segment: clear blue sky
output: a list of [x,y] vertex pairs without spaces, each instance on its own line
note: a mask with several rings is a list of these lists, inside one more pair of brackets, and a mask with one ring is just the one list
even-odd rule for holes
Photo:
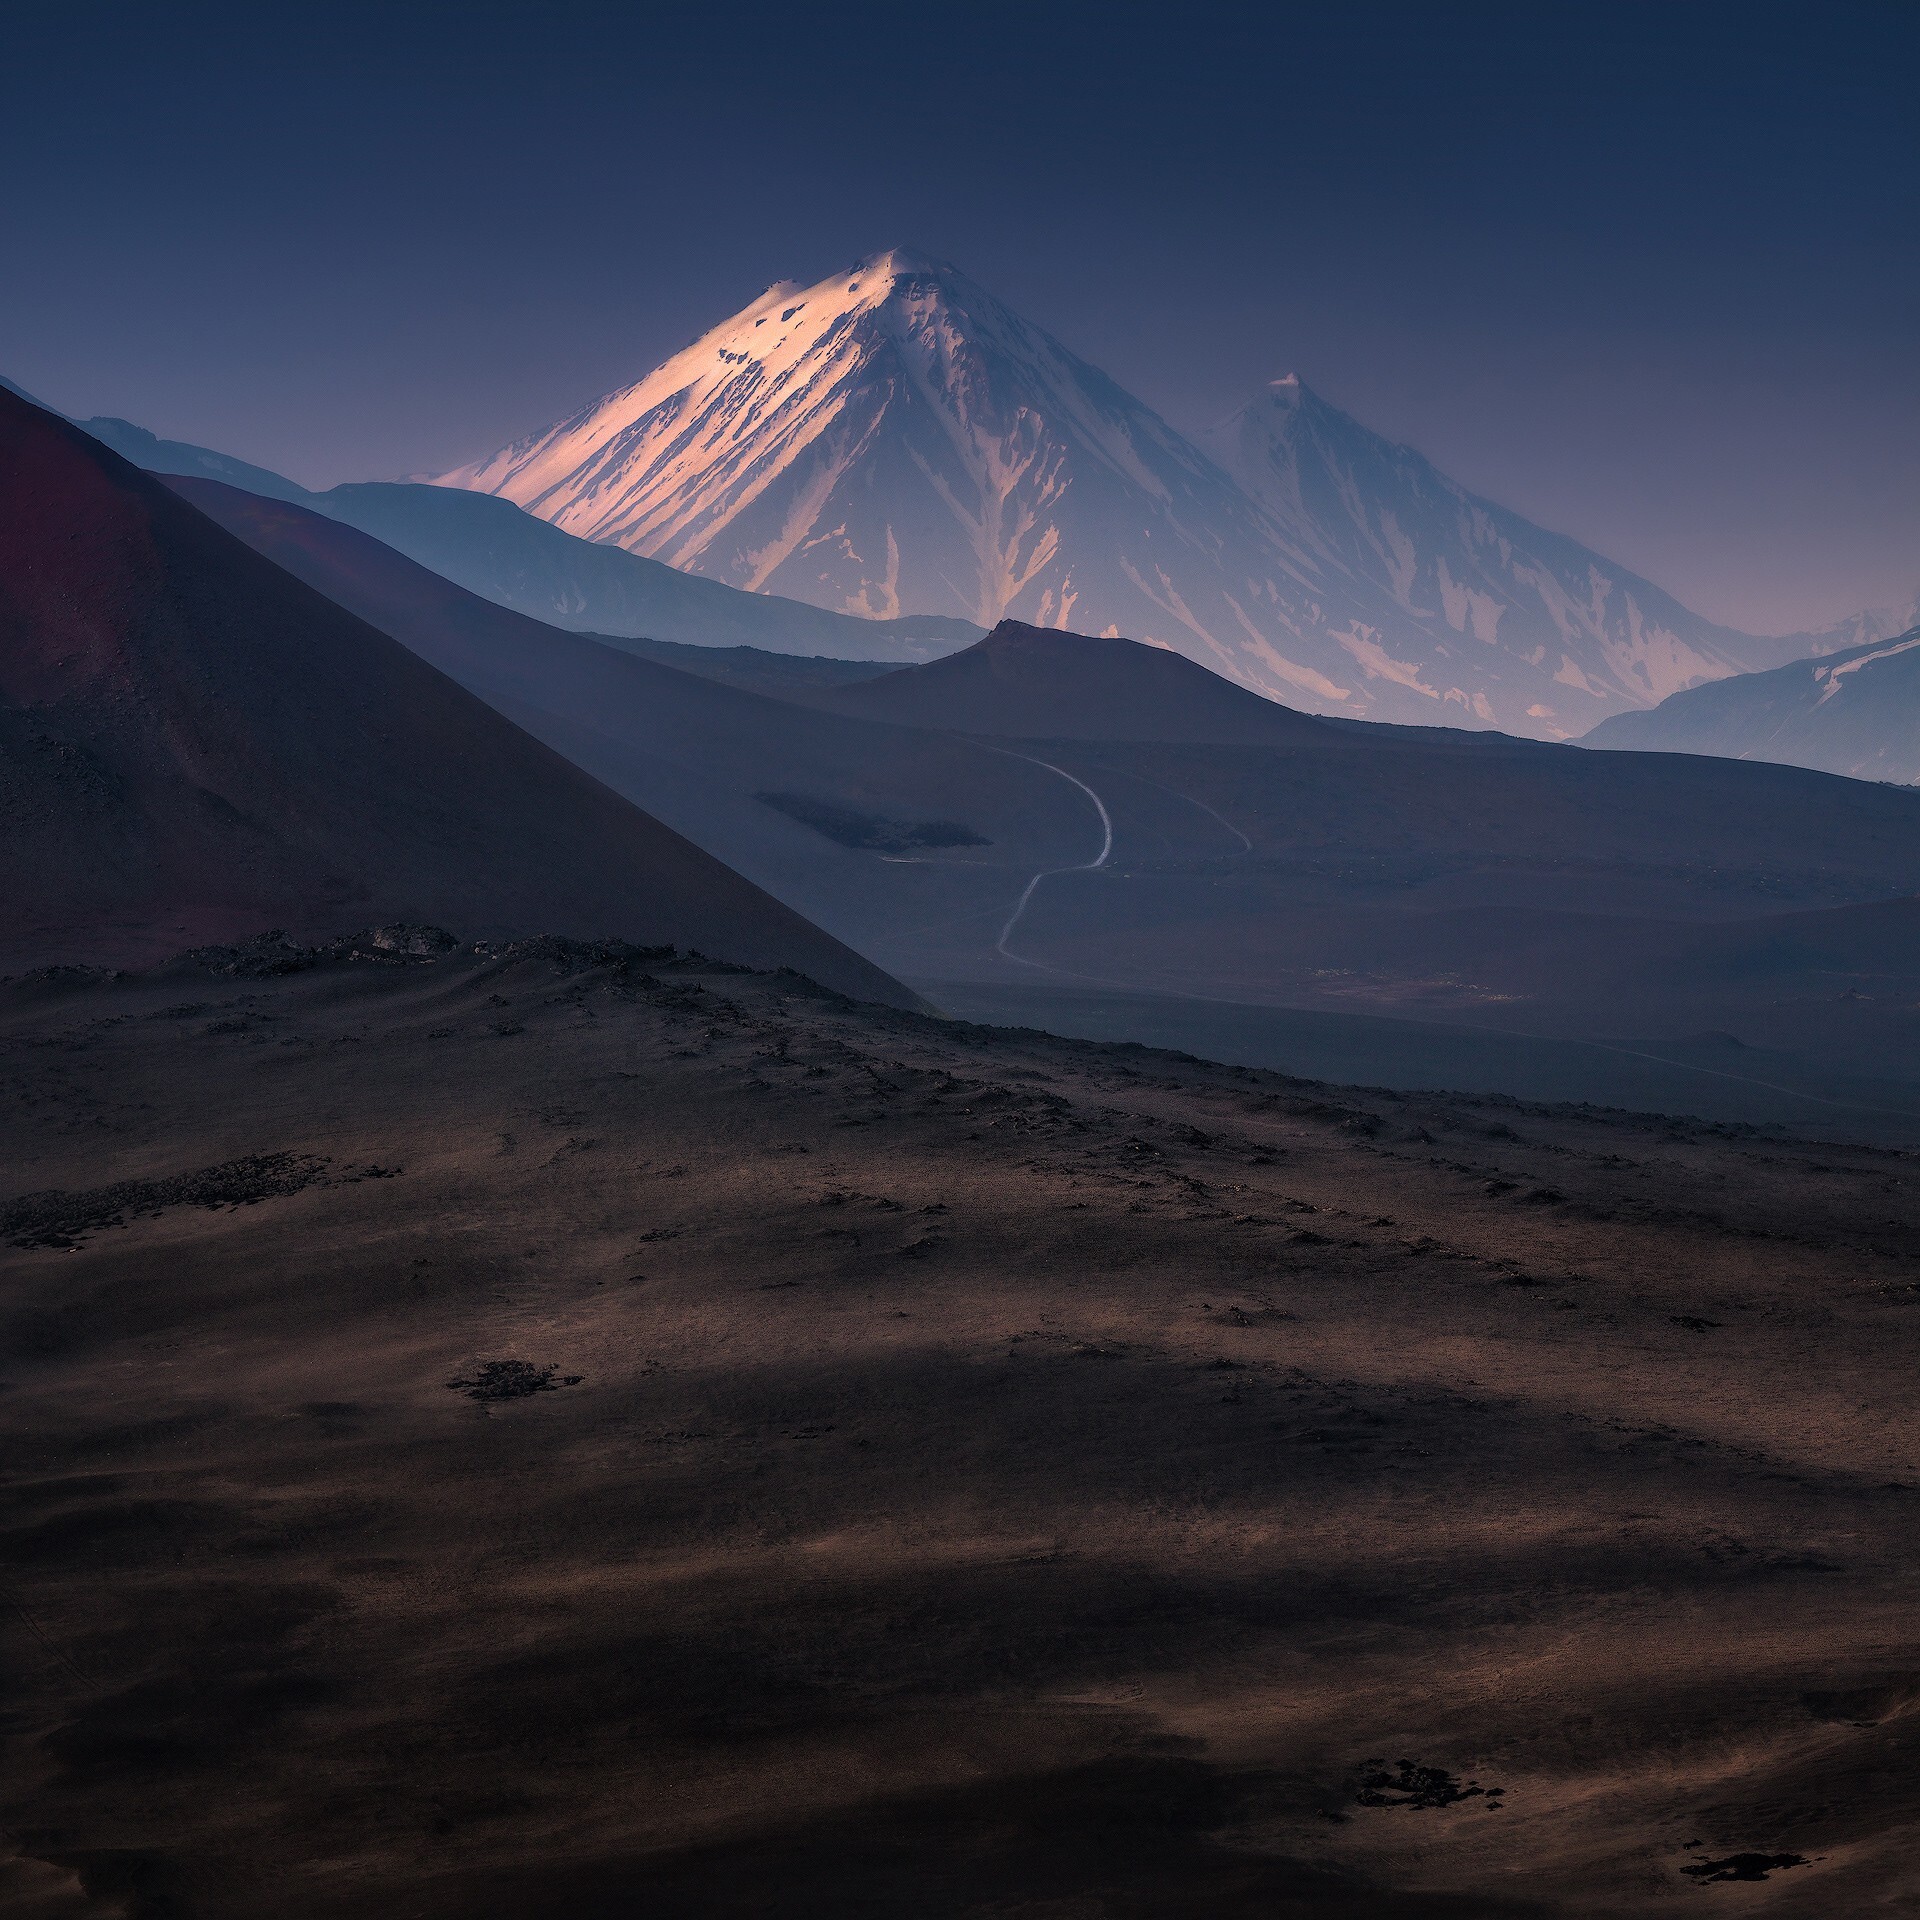
[[317,482],[435,469],[483,452],[628,380],[779,277],[813,278],[896,241],[946,256],[1187,429],[1201,427],[1289,368],[1379,429],[1418,445],[1460,478],[1650,574],[1708,615],[1779,631],[1909,595],[1920,585],[1920,5],[1666,0],[1664,4],[1044,5],[444,5],[93,5],[10,9],[0,70],[0,371],[68,411],[116,413]]

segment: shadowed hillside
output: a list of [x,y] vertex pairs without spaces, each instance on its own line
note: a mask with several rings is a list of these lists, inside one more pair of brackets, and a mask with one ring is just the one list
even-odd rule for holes
[[[1209,1050],[1264,1061],[1233,1049],[1233,1008],[1286,1007],[1335,1017],[1331,1039],[1353,1014],[1407,1023],[1401,1084],[1430,1084],[1432,1023],[1493,1035],[1492,1056],[1514,1059],[1503,1035],[1552,1043],[1550,1085],[1620,1099],[1628,1086],[1572,1041],[1653,1053],[1661,1095],[1687,1103],[1725,1084],[1799,1121],[1836,1099],[1890,1108],[1889,1125],[1920,1125],[1920,966],[1856,909],[1920,894],[1920,796],[1783,767],[1664,755],[1609,755],[1495,736],[1312,719],[1275,706],[1162,649],[1011,626],[951,659],[838,688],[801,690],[806,708],[674,670],[535,623],[469,595],[359,534],[296,508],[193,480],[180,487],[285,566],[409,644],[581,765],[940,1002],[959,982],[996,987],[995,1007],[1018,1019],[1018,990],[1038,991],[1029,1018],[1058,1018],[1066,989],[1230,1002],[1211,1018]],[[1372,1038],[1344,1070],[1375,1077],[1382,1057]]]
[[814,703],[841,712],[920,726],[1025,738],[1178,741],[1299,747],[1325,734],[1321,723],[1227,681],[1180,654],[1122,639],[1093,637],[1002,621],[985,639],[940,661],[809,695]]
[[77,423],[132,463],[160,475],[208,479],[292,503],[358,528],[484,597],[566,629],[713,647],[749,646],[797,655],[850,656],[884,662],[924,661],[979,637],[980,629],[966,621],[935,616],[889,620],[858,619],[773,595],[752,594],[692,576],[659,561],[573,536],[500,500],[414,482],[350,482],[316,493],[278,475],[208,448],[162,439],[126,420],[100,416]]
[[0,395],[0,742],[8,829],[0,848],[0,882],[8,899],[0,962],[14,967],[67,960],[125,964],[198,941],[282,926],[296,933],[342,933],[384,919],[437,919],[470,934],[557,931],[692,946],[754,963],[795,965],[849,992],[906,998],[886,975],[531,738],[393,640],[313,592],[76,429],[10,395]]

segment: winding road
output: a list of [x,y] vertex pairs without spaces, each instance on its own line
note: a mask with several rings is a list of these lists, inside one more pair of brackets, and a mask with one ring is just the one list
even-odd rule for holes
[[1013,953],[1007,943],[1027,909],[1039,885],[1047,878],[1070,872],[1091,871],[1104,867],[1111,857],[1114,841],[1112,820],[1104,801],[1089,785],[1055,765],[1003,748],[990,749],[1041,767],[1067,781],[1087,796],[1097,811],[1102,831],[1102,844],[1096,857],[1087,862],[1036,873],[1027,883],[997,939],[995,949],[1002,957],[1019,964],[1047,971],[1058,971]]
[[[1091,861],[1038,872],[1030,878],[998,936],[995,951],[1016,964],[1121,991],[1142,992],[1138,983],[1101,980],[1026,958],[1011,951],[1007,944],[1043,880],[1063,874],[1101,869],[1110,861],[1114,843],[1113,821],[1104,800],[1091,786],[1054,764],[1002,748],[987,749],[1039,766],[1073,785],[1091,801],[1097,812],[1102,830],[1102,845]],[[1865,1105],[1808,1093],[1799,1089],[1601,1041],[1581,1040],[1572,1043],[1710,1078],[1750,1085],[1814,1104],[1856,1111],[1905,1114],[1907,1110]],[[1463,1031],[1481,1032],[1499,1037],[1551,1043],[1551,1036],[1463,1023],[1457,1023]],[[1224,1005],[1244,1004],[1219,997],[1160,986],[1144,990],[1177,999]],[[1209,814],[1251,850],[1249,838],[1209,806],[1172,788],[1160,788]]]

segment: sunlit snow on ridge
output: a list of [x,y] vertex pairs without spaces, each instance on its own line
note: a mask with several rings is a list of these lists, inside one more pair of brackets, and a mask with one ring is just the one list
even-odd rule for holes
[[808,287],[784,281],[642,379],[441,482],[504,496],[566,530],[736,585],[871,618],[934,613],[1117,633],[1173,647],[1256,690],[1312,711],[1567,737],[1605,717],[1755,663],[1748,638],[1711,625],[1602,557],[1459,489],[1415,452],[1380,439],[1287,374],[1197,447],[1117,385],[952,268],[899,248]]

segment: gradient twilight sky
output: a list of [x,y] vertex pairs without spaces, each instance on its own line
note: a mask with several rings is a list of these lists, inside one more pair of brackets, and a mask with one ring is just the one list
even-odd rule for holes
[[114,413],[320,484],[451,466],[624,385],[779,278],[814,279],[895,242],[945,256],[1190,432],[1286,369],[1466,483],[1643,571],[1703,613],[1757,631],[1785,631],[1910,597],[1920,585],[1920,15],[1914,0],[1472,4],[998,4],[437,5],[69,4],[0,13],[0,372],[65,411]]

